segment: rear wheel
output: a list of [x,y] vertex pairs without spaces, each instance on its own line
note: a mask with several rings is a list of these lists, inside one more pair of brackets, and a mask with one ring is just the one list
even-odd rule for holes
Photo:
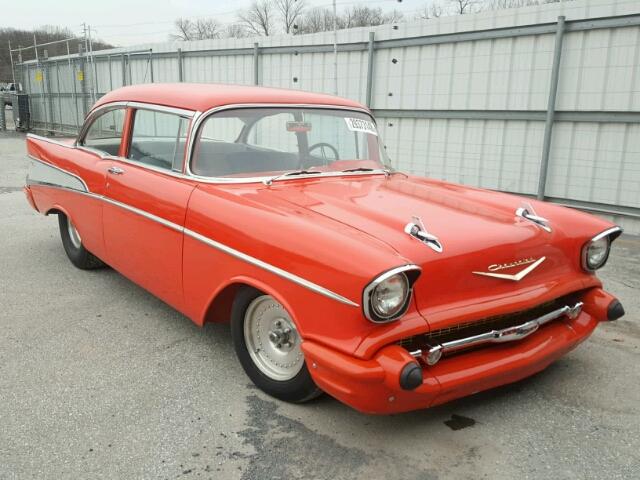
[[90,252],[84,248],[81,237],[72,221],[64,214],[59,213],[58,217],[61,239],[66,253],[72,264],[78,268],[85,270],[89,270],[99,268],[106,265]]
[[233,304],[231,324],[233,343],[240,362],[253,383],[269,395],[285,401],[299,403],[309,401],[322,393],[314,383],[307,369],[301,347],[301,339],[291,318],[283,306],[272,297],[252,288],[246,288],[238,292]]

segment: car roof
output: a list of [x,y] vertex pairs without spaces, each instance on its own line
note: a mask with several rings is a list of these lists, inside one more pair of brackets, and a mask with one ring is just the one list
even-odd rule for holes
[[130,86],[119,88],[108,93],[99,99],[94,108],[113,102],[139,102],[197,111],[204,111],[221,106],[237,104],[316,104],[360,108],[367,109],[361,104],[351,100],[334,96],[297,90],[271,88],[267,87],[233,85],[225,84],[167,83],[155,83]]

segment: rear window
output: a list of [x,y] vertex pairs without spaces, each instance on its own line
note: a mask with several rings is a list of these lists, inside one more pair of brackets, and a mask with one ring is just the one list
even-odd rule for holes
[[186,139],[189,121],[188,119],[175,114],[141,109],[135,112],[131,142],[128,158],[141,163],[158,168],[180,172],[182,168],[186,143]]

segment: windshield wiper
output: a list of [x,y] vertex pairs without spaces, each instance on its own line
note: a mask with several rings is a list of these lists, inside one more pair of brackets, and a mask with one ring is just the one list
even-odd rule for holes
[[386,167],[382,169],[377,169],[366,167],[358,167],[356,168],[346,169],[341,171],[341,173],[362,172],[380,171],[381,170],[385,175],[387,177],[394,173],[398,173],[396,171],[388,167]]
[[363,167],[357,167],[355,168],[341,170],[342,173],[359,172],[365,172],[374,171],[374,169],[373,168]]
[[294,170],[296,171],[291,171],[280,174],[263,180],[263,183],[268,186],[272,184],[275,181],[286,177],[304,175],[321,174],[321,171],[303,170]]

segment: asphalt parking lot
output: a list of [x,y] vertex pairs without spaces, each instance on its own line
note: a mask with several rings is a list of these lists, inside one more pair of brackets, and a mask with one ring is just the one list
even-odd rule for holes
[[228,327],[214,324],[202,329],[111,269],[88,272],[75,269],[65,256],[59,238],[56,217],[44,218],[30,209],[21,190],[27,167],[22,134],[0,133],[0,479],[48,478],[55,479],[103,478],[326,479],[450,479],[455,478],[522,479],[640,479],[640,238],[624,236],[616,242],[610,262],[602,273],[607,288],[620,298],[628,314],[617,322],[601,325],[590,340],[542,373],[524,381],[429,410],[384,417],[362,415],[326,396],[305,406],[285,404],[267,397],[251,385],[234,356]]

